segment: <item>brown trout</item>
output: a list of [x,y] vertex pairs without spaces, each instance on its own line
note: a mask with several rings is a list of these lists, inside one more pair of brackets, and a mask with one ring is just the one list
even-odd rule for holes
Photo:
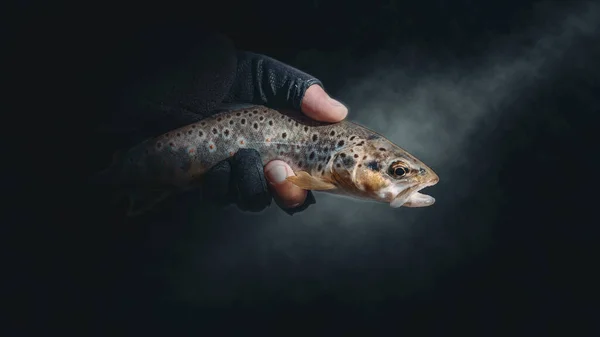
[[116,156],[112,166],[101,174],[111,183],[128,189],[130,200],[129,215],[141,214],[174,192],[201,187],[202,175],[215,164],[233,155],[241,148],[254,148],[261,154],[264,165],[273,160],[282,160],[289,164],[296,175],[286,179],[303,189],[320,191],[357,198],[390,203],[391,207],[421,207],[433,205],[435,198],[418,192],[423,188],[437,184],[439,178],[435,172],[415,157],[377,133],[352,122],[327,123],[315,121],[297,112],[291,111],[279,111],[261,106],[248,106],[241,108],[234,108],[143,142]]

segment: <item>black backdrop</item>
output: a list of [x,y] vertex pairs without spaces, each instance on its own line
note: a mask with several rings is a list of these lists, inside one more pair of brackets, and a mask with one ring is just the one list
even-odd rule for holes
[[[393,247],[394,238],[371,233],[373,242],[345,249],[340,241],[354,229],[329,224],[328,236],[342,239],[295,258],[271,251],[266,264],[238,258],[245,250],[230,253],[241,263],[221,267],[177,263],[191,244],[200,260],[211,260],[215,245],[249,236],[251,250],[264,242],[252,236],[266,222],[265,218],[206,210],[201,220],[190,221],[181,211],[192,204],[183,197],[147,223],[97,223],[97,214],[76,212],[77,198],[69,189],[36,192],[36,208],[59,212],[62,222],[45,221],[40,232],[30,228],[20,251],[12,260],[27,297],[16,295],[15,318],[18,327],[82,335],[215,335],[233,330],[248,333],[277,329],[285,335],[324,325],[329,333],[352,332],[358,327],[374,332],[446,335],[457,331],[479,335],[548,335],[551,331],[583,335],[596,308],[591,307],[591,272],[597,264],[591,258],[594,233],[594,163],[598,152],[591,138],[600,104],[597,81],[600,74],[597,6],[583,12],[597,14],[578,21],[582,29],[552,62],[555,70],[503,105],[493,128],[475,128],[462,151],[467,162],[455,168],[457,179],[440,185],[431,190],[433,195],[470,186],[456,204],[436,216],[423,211],[418,227],[432,226],[413,239],[410,257],[398,262],[380,247]],[[347,75],[362,76],[360,63],[376,52],[393,53],[409,45],[431,60],[441,67],[448,60],[469,62],[510,40],[507,48],[526,49],[543,42],[542,37],[561,35],[559,22],[584,3],[561,4],[549,2],[513,1],[379,1],[340,3],[321,1],[220,3],[180,11],[174,6],[125,8],[103,4],[84,8],[72,6],[35,14],[22,31],[45,51],[55,70],[71,81],[61,92],[62,107],[75,105],[80,114],[61,116],[67,125],[88,122],[82,110],[99,113],[115,104],[111,92],[118,79],[91,81],[102,72],[101,61],[119,54],[123,36],[154,23],[156,18],[171,20],[174,14],[208,24],[232,38],[238,47],[264,53],[307,69],[323,80],[332,96],[343,96]],[[450,235],[485,228],[475,254],[458,254],[453,264],[439,263],[437,255],[446,251],[421,247],[442,228]],[[319,66],[321,54],[300,62],[297,55],[308,50],[334,53],[343,49],[348,67],[329,70]],[[224,294],[211,296],[174,295],[173,284],[196,282],[196,286],[186,286],[196,292]],[[311,250],[310,237],[320,232],[301,233],[296,251]],[[319,262],[339,249],[348,256],[328,265]],[[548,23],[531,35],[521,36],[533,23]],[[453,240],[454,250],[468,251],[467,242]],[[69,169],[73,176],[80,174],[70,160]],[[71,138],[73,151],[80,151],[79,142]],[[76,80],[94,84],[82,89]],[[218,269],[223,281],[209,274]],[[414,272],[422,277],[408,282]],[[36,19],[51,13],[49,21]],[[349,73],[355,63],[358,75]],[[46,84],[59,79],[45,77]],[[434,219],[445,217],[442,226]],[[69,71],[76,63],[78,71]]]

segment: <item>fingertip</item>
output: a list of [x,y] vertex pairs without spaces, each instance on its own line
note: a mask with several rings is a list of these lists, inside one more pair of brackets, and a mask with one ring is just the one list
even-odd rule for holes
[[348,109],[343,104],[329,96],[322,87],[316,84],[312,84],[306,91],[301,104],[301,110],[309,117],[316,120],[326,122],[338,122],[347,117]]
[[279,206],[283,208],[292,208],[302,204],[305,200],[307,195],[307,191],[298,187],[286,180],[287,177],[295,175],[290,166],[282,161],[276,160],[268,163],[264,169],[266,178],[274,195],[274,197]]

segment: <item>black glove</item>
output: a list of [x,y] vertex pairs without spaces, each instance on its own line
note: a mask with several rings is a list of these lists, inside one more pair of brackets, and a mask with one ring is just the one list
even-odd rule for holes
[[[268,188],[266,179],[264,175],[262,161],[258,152],[253,149],[240,149],[234,156],[222,161],[213,167],[206,175],[206,179],[203,185],[203,191],[204,197],[221,204],[236,204],[241,210],[246,211],[257,212],[262,210],[271,204],[272,197]],[[298,207],[290,209],[283,209],[290,215],[302,211],[315,202],[314,195],[309,191],[305,203]]]
[[235,79],[228,94],[223,101],[230,102],[243,102],[259,104],[275,108],[292,108],[297,110],[301,110],[301,102],[308,87],[314,84],[323,85],[320,81],[314,77],[279,61],[263,55],[247,52],[237,52],[237,70]]

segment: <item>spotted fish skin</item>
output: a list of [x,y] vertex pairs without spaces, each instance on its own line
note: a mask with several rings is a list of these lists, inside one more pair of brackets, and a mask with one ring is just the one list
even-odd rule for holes
[[173,185],[182,187],[194,181],[213,166],[226,158],[234,155],[237,150],[244,148],[255,148],[261,155],[264,164],[276,159],[286,161],[294,171],[302,170],[316,176],[324,174],[325,170],[331,163],[332,153],[350,144],[360,144],[360,141],[370,136],[367,130],[349,122],[343,122],[334,124],[318,122],[294,113],[284,113],[261,106],[252,107],[221,113],[164,134],[144,142],[129,150],[125,155],[121,174],[124,179],[146,185],[158,184]]
[[149,189],[181,190],[199,186],[204,173],[217,163],[233,155],[241,148],[253,148],[259,152],[264,164],[274,160],[286,161],[295,172],[305,171],[315,181],[323,181],[332,186],[330,193],[350,195],[356,197],[389,202],[399,194],[400,189],[390,189],[392,185],[400,183],[388,174],[388,167],[400,158],[414,176],[411,186],[417,184],[430,186],[438,180],[434,172],[411,155],[377,133],[351,122],[328,123],[315,121],[293,111],[279,111],[259,105],[222,112],[197,122],[166,133],[155,138],[146,140],[125,153],[113,164],[112,172],[120,184]]

